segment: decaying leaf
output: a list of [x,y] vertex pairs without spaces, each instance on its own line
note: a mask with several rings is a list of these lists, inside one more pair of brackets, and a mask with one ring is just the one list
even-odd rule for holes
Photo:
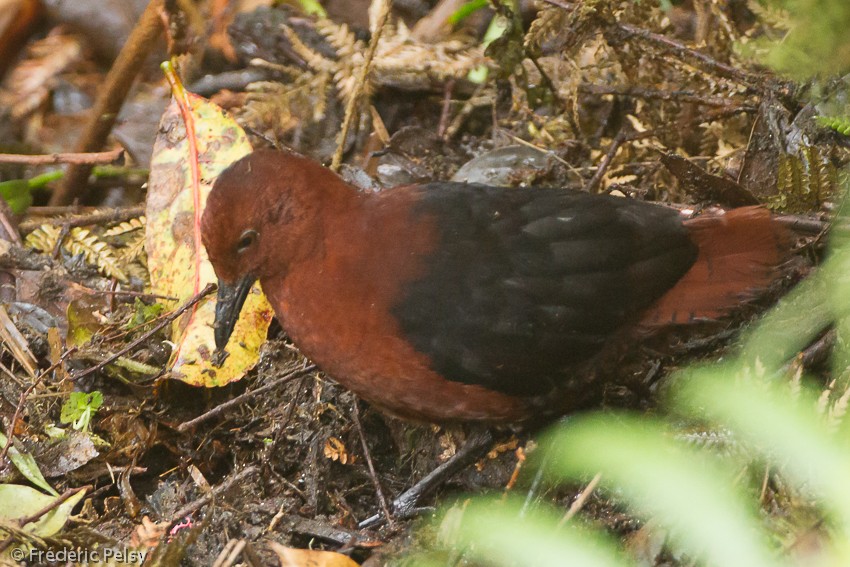
[[[378,87],[389,87],[407,90],[429,90],[436,85],[444,84],[446,80],[462,78],[472,69],[487,62],[480,45],[471,47],[464,42],[453,39],[435,43],[428,43],[417,40],[402,22],[386,25],[376,52],[373,72],[369,79],[367,93]],[[328,19],[319,19],[316,23],[316,29],[328,42],[337,54],[337,59],[331,59],[305,45],[292,28],[286,26],[282,28],[297,55],[303,59],[314,73],[332,75],[337,87],[340,98],[347,101],[353,91],[355,80],[355,70],[362,67],[366,49],[364,45],[345,24],[338,24]]]
[[305,549],[299,549],[286,547],[276,542],[268,542],[268,546],[276,553],[280,561],[280,567],[358,567],[358,564],[349,557],[339,553],[334,552]]
[[343,465],[354,462],[354,457],[348,453],[344,443],[339,439],[335,437],[330,437],[326,442],[323,451],[325,457],[333,461],[338,461]]
[[[163,115],[153,152],[147,202],[146,249],[153,293],[180,299],[172,308],[197,295],[207,284],[218,281],[200,240],[200,220],[204,205],[214,180],[223,169],[252,150],[246,135],[233,119],[219,107],[203,98],[184,91],[177,85],[174,99]],[[241,378],[259,360],[259,347],[264,341],[274,312],[256,285],[249,295],[228,346],[229,355],[220,367],[214,366],[213,355],[215,349],[213,331],[215,300],[210,296],[196,304],[172,324],[172,341],[175,345],[170,363],[173,376],[192,385],[219,386]],[[252,197],[246,190],[245,199]]]

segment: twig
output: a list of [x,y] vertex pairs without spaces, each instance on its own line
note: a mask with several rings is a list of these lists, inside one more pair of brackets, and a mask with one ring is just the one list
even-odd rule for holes
[[622,129],[612,141],[607,153],[603,157],[596,171],[586,185],[584,190],[589,193],[595,193],[602,179],[619,149],[625,140],[627,135]]
[[86,293],[89,293],[93,295],[103,295],[136,297],[150,299],[160,299],[170,301],[179,301],[177,297],[156,294],[145,292],[141,292],[125,290],[102,290],[81,286],[82,290]]
[[392,515],[374,466],[359,415],[359,404],[355,398],[352,417],[359,436],[371,479],[374,485],[378,499],[388,523],[390,527],[394,527],[394,519]]
[[347,103],[342,127],[337,142],[337,147],[331,163],[330,169],[336,172],[340,168],[345,148],[345,143],[355,115],[358,103],[366,84],[367,79],[376,50],[390,13],[392,5],[392,0],[383,0],[382,10],[378,18],[376,29],[372,30],[372,35],[366,56],[357,76],[354,88]]
[[[411,517],[417,513],[415,506],[427,495],[437,488],[441,483],[467,466],[486,455],[492,447],[494,442],[493,431],[486,429],[473,434],[454,456],[434,469],[413,486],[397,497],[393,502],[393,508],[396,519],[403,519]],[[385,518],[379,513],[361,521],[358,525],[359,529],[369,528],[382,524]]]
[[601,473],[597,473],[582,491],[578,495],[564,515],[555,527],[560,528],[564,525],[579,512],[600,481],[601,477]]
[[[79,492],[93,488],[90,484],[89,485],[67,490],[41,509],[34,513],[28,516],[14,520],[15,523],[22,528],[28,524],[37,520],[58,507]],[[0,554],[15,541],[10,534],[0,545]]]
[[217,557],[212,567],[231,567],[242,552],[247,543],[245,540],[239,539],[241,540],[230,539]]
[[[74,150],[80,153],[99,150],[107,139],[125,99],[133,83],[161,30],[161,20],[159,14],[163,7],[164,0],[151,0],[128,38],[99,90],[99,95],[94,105],[83,133]],[[70,166],[62,182],[51,197],[49,205],[69,205],[82,195],[92,167],[89,163]]]
[[264,393],[275,388],[280,385],[294,380],[312,371],[316,370],[316,366],[312,364],[301,369],[295,370],[270,383],[258,388],[244,393],[236,397],[221,404],[189,421],[183,423],[177,429],[178,432],[184,433],[190,430],[199,424],[209,420],[257,395]]
[[10,154],[0,153],[0,164],[47,165],[61,164],[84,165],[90,165],[111,164],[120,158],[124,151],[123,147],[103,152],[59,153],[35,155],[25,154]]
[[17,221],[13,212],[8,204],[4,199],[0,199],[0,238],[19,246],[23,243],[20,234]]
[[58,360],[45,370],[38,375],[30,386],[22,392],[10,425],[7,437],[7,441],[0,455],[0,464],[4,461],[14,438],[15,426],[21,414],[23,406],[27,398],[34,388],[51,372],[63,364],[66,358],[77,351],[77,347],[73,347],[63,353],[59,360]]
[[[557,88],[536,57],[527,52],[526,57],[530,60],[537,70],[558,107],[562,108],[566,108],[567,105],[560,95]],[[568,112],[567,116],[572,116]]]
[[635,37],[654,45],[664,51],[672,53],[677,57],[684,60],[690,60],[698,63],[703,68],[716,75],[753,87],[762,88],[766,78],[723,63],[699,51],[693,49],[677,41],[662,35],[651,32],[645,29],[626,24],[618,23],[610,31],[626,37]]
[[20,231],[25,234],[33,231],[44,224],[50,224],[58,226],[63,226],[71,228],[85,226],[96,225],[104,223],[114,223],[127,221],[145,214],[145,205],[137,205],[135,206],[111,209],[101,209],[71,217],[55,219],[54,220],[36,219],[24,221],[20,225]]
[[35,205],[27,208],[27,216],[50,216],[63,215],[78,214],[86,212],[91,212],[99,210],[99,208],[94,206],[71,205],[65,206],[57,206],[53,207],[49,206],[39,206]]
[[165,326],[178,318],[187,310],[216,289],[216,284],[208,284],[205,288],[168,316],[163,319],[160,323],[144,334],[116,353],[108,357],[98,364],[87,369],[71,375],[71,380],[75,381],[94,372],[98,371],[120,358],[144,342]]
[[0,337],[16,361],[24,368],[31,379],[35,379],[38,373],[38,363],[25,338],[12,320],[4,306],[0,304]]
[[290,516],[291,520],[290,532],[308,536],[325,541],[334,543],[341,546],[353,546],[363,548],[373,548],[382,544],[376,540],[368,539],[354,531],[348,530],[341,526],[335,525],[329,525],[314,519],[297,516],[294,517]]
[[487,83],[483,83],[477,87],[448,127],[442,140],[450,140],[459,132],[465,121],[472,113],[476,108],[493,104],[495,100],[495,95],[487,94],[482,94],[487,87]]
[[90,485],[85,485],[85,486],[69,489],[38,511],[28,516],[16,520],[22,527],[29,523],[36,521],[49,512],[55,509],[74,495],[82,491],[86,491],[94,488]]
[[553,451],[545,451],[539,463],[538,468],[526,495],[526,497],[519,512],[519,517],[524,518],[530,509],[532,504],[535,499],[541,484],[543,481],[544,473],[552,457]]
[[216,496],[228,490],[236,484],[259,472],[259,467],[251,465],[245,468],[227,479],[200,498],[188,504],[173,514],[169,527],[194,513],[199,510],[208,503]]
[[449,123],[449,118],[451,109],[452,95],[454,89],[455,83],[454,79],[450,79],[446,84],[444,88],[444,95],[442,108],[437,131],[437,135],[440,139],[444,139]]
[[700,124],[722,119],[736,114],[756,111],[756,107],[746,106],[730,106],[718,108],[700,115],[685,124],[681,124],[673,122],[665,124],[649,130],[632,132],[625,135],[624,142],[631,142],[657,136],[669,130],[680,130],[695,127]]
[[765,504],[770,477],[770,466],[768,463],[765,467],[761,488],[759,499],[760,506],[764,506]]
[[692,91],[672,91],[635,87],[617,87],[583,83],[577,88],[580,92],[597,95],[613,95],[634,98],[652,99],[668,101],[687,102],[706,106],[727,107],[738,104],[733,100],[727,97],[716,97],[704,96]]

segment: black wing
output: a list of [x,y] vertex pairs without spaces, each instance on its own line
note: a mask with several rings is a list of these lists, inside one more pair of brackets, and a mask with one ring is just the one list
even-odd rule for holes
[[639,201],[562,189],[541,188],[513,189],[451,183],[426,184],[415,212],[436,218],[442,242],[430,260],[427,275],[409,286],[409,292],[393,311],[409,341],[432,360],[433,368],[448,379],[482,386],[513,395],[533,396],[548,393],[561,379],[558,371],[593,356],[611,334],[673,286],[695,261],[697,251],[676,211]]

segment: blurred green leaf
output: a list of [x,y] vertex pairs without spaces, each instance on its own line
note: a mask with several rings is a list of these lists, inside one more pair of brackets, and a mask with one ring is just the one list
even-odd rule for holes
[[13,213],[22,215],[33,202],[32,191],[43,187],[52,181],[59,179],[63,176],[62,170],[55,170],[34,177],[30,179],[19,179],[0,182],[0,196],[6,201]]
[[593,416],[578,418],[555,433],[551,440],[551,468],[562,476],[576,481],[601,471],[603,483],[615,486],[630,504],[644,515],[657,519],[671,531],[681,549],[691,556],[703,558],[711,565],[742,565],[767,567],[776,565],[764,537],[759,534],[755,504],[733,485],[734,472],[723,467],[716,458],[674,440],[672,431],[663,424],[649,418],[627,415],[612,416]]
[[744,368],[737,374],[719,373],[706,369],[701,374],[681,384],[681,388],[676,395],[676,404],[695,413],[707,414],[742,437],[752,449],[778,465],[800,486],[804,486],[815,493],[819,501],[843,523],[845,537],[850,537],[850,492],[847,485],[850,474],[850,457],[846,443],[838,441],[817,409],[817,397],[804,390],[792,398],[789,388],[750,377],[751,373]]
[[790,22],[790,29],[784,38],[777,40],[762,39],[762,43],[770,46],[764,62],[775,69],[797,80],[806,80],[818,76],[842,75],[850,71],[850,35],[846,32],[850,26],[850,2],[843,0],[757,0],[760,5],[788,10]]
[[598,531],[576,529],[573,525],[559,530],[558,523],[560,515],[554,510],[547,507],[523,512],[521,499],[513,498],[503,501],[480,498],[463,507],[456,519],[449,518],[451,525],[443,531],[461,539],[466,547],[466,556],[486,562],[490,565],[505,566],[527,565],[540,566],[568,565],[572,567],[625,567],[635,564],[618,551],[616,541]]
[[[48,496],[27,486],[10,484],[0,485],[0,519],[7,521],[12,521],[33,516],[46,508],[55,501],[56,496]],[[23,526],[24,530],[40,537],[49,537],[60,531],[67,522],[74,507],[85,495],[86,490],[81,490],[56,507],[42,515],[39,519]]]

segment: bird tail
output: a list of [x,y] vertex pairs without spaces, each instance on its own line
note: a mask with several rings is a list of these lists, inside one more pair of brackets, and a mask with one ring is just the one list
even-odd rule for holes
[[739,208],[720,215],[704,215],[684,222],[699,250],[695,263],[677,284],[648,309],[642,318],[640,326],[648,330],[657,327],[719,318],[764,290],[777,278],[780,267],[789,256],[792,248],[792,237],[790,231],[775,221],[768,210],[757,206]]

